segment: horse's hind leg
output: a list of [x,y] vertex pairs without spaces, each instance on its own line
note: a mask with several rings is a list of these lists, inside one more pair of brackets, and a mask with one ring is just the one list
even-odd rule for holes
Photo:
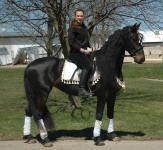
[[93,132],[94,142],[95,140],[95,145],[100,146],[104,145],[104,144],[101,139],[100,135],[102,122],[102,118],[105,104],[105,98],[103,97],[97,97],[97,101],[96,112],[96,119]]
[[107,132],[108,140],[117,141],[121,140],[120,139],[114,131],[114,124],[113,120],[114,116],[114,108],[116,95],[115,94],[111,94],[113,95],[110,95],[109,99],[107,99],[107,118],[108,116],[107,125]]
[[32,110],[34,117],[35,120],[38,128],[40,132],[41,141],[40,142],[46,147],[51,147],[52,145],[52,144],[49,139],[48,136],[48,134],[46,128],[47,127],[51,128],[55,126],[54,125],[50,114],[46,106],[46,101],[47,99],[48,93],[47,96],[37,97],[36,101],[36,105],[32,106]]
[[36,141],[32,135],[31,134],[31,119],[32,115],[29,105],[25,110],[25,114],[24,125],[23,136],[24,134],[23,138],[25,141],[25,143],[36,143]]
[[[47,131],[45,126],[50,127],[54,126],[53,125],[53,122],[49,112],[46,106],[46,102],[49,94],[52,88],[52,87],[44,82],[42,82],[41,86],[39,83],[38,85],[37,79],[32,79],[29,81],[25,74],[24,82],[25,80],[24,84],[29,107],[28,108],[27,115],[29,120],[27,121],[29,126],[31,114],[33,115],[35,121],[40,132],[41,141],[44,146],[48,146],[48,147],[52,146],[51,142],[49,142],[48,135]],[[29,132],[28,133],[29,135]]]

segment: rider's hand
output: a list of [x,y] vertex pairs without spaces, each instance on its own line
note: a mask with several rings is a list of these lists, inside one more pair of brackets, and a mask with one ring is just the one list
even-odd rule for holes
[[82,48],[80,48],[80,52],[83,53],[84,51],[84,49]]
[[85,54],[88,55],[92,52],[91,51],[87,49],[86,51],[85,49]]
[[86,54],[84,55],[89,55],[91,53],[89,52],[93,52],[89,49],[86,49],[86,50],[82,48],[80,48],[80,52]]
[[95,52],[95,48],[93,47],[91,47],[93,52],[94,50]]
[[91,53],[92,52],[96,49],[93,47],[87,47],[87,51],[88,49]]
[[87,46],[87,51],[92,52],[92,48],[88,47]]

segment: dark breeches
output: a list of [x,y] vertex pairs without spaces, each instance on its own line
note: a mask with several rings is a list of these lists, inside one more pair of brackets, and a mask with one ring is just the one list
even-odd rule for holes
[[91,71],[92,66],[92,62],[89,55],[86,55],[82,53],[70,53],[69,55],[69,59],[74,63],[80,68],[89,71],[87,72]]

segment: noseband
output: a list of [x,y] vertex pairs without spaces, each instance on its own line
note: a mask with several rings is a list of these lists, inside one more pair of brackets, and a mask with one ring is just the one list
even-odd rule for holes
[[132,52],[131,52],[130,56],[132,57],[136,57],[136,53],[139,52],[143,52],[143,47],[141,46],[137,49],[136,49]]
[[136,49],[128,55],[124,55],[124,57],[134,57],[132,58],[136,57],[136,53],[139,52],[143,52],[143,49],[141,45],[138,49]]

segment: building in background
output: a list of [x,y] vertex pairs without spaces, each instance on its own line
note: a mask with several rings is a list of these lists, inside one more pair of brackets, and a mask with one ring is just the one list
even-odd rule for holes
[[151,62],[163,62],[163,31],[153,31],[155,32],[149,31],[144,31],[140,32],[144,35],[143,43],[145,55],[146,55],[146,61]]
[[[20,63],[20,56],[21,58],[21,59],[26,57],[27,61],[31,62],[32,61],[38,58],[44,57],[48,55],[47,54],[45,50],[37,44],[32,41],[32,35],[28,35],[28,36],[21,33],[1,32],[0,35],[0,65],[4,65],[13,64],[22,63],[23,59]],[[38,41],[40,37],[38,35],[37,37]],[[58,43],[58,41],[55,41],[55,43]],[[40,41],[39,42],[40,44]]]
[[[144,37],[143,38],[143,43],[144,51],[146,59],[145,63],[146,62],[153,62],[151,63],[159,62],[163,62],[163,31],[140,31],[140,33],[142,33]],[[134,62],[133,58],[129,57],[125,57],[125,62]],[[129,54],[127,53],[126,53],[127,55]]]
[[[19,57],[24,58],[28,58],[25,60],[30,62],[38,58],[44,57],[48,55],[47,54],[45,50],[31,40],[32,36],[33,35],[30,35],[26,36],[21,33],[17,33],[1,32],[0,35],[0,65],[4,65],[22,63],[23,59],[21,62]],[[142,31],[140,32],[144,35],[143,44],[146,58],[146,62],[163,62],[163,31],[153,31],[155,32],[149,31]],[[101,47],[95,37],[93,42],[92,45],[93,46],[97,47],[98,44],[98,49]],[[132,57],[125,57],[124,62],[134,62]],[[60,45],[58,40],[55,40],[54,49],[54,51]],[[59,52],[58,57],[62,57],[64,56],[60,53]]]

